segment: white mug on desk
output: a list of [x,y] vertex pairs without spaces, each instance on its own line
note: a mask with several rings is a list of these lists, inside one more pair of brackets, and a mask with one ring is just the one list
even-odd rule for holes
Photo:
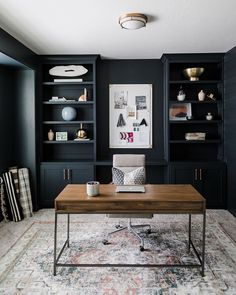
[[90,196],[95,196],[99,195],[99,186],[101,184],[97,181],[89,181],[91,182],[87,182],[87,195]]

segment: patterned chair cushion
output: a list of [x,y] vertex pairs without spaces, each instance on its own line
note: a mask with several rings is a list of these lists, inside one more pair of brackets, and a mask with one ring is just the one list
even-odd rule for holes
[[143,167],[138,167],[138,168],[134,170],[129,172],[125,172],[117,168],[113,167],[112,170],[113,179],[113,183],[117,185],[134,185],[145,184],[145,168]]

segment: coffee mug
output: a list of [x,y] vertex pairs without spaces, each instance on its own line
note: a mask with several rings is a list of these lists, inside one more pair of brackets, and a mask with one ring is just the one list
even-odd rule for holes
[[87,195],[90,196],[95,196],[99,195],[99,187],[100,183],[97,181],[91,181],[87,182],[87,188],[86,186],[87,191]]

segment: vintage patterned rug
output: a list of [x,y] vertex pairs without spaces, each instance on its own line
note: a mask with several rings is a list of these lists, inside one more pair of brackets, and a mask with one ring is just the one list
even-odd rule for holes
[[[10,295],[15,294],[69,294],[94,295],[98,294],[111,295],[203,294],[236,294],[236,240],[236,222],[232,215],[223,210],[218,211],[214,210],[208,211],[207,218],[206,257],[206,277],[201,277],[198,269],[176,268],[172,269],[168,268],[59,268],[57,276],[52,276],[53,248],[53,210],[45,210],[32,218],[20,223],[0,224],[0,294]],[[84,217],[73,216],[71,224],[71,247],[65,251],[60,260],[72,263],[174,263],[198,262],[191,251],[189,256],[186,250],[187,234],[187,216],[160,215],[151,220],[152,232],[145,240],[146,251],[140,253],[138,240],[131,234],[125,231],[115,234],[112,238],[109,245],[104,245],[100,243],[108,231],[113,230],[116,223],[102,216],[90,215]],[[201,228],[201,217],[193,216],[193,223],[194,240],[197,246],[200,246]],[[64,217],[60,217],[59,228],[59,244],[61,245],[65,239],[66,225]]]

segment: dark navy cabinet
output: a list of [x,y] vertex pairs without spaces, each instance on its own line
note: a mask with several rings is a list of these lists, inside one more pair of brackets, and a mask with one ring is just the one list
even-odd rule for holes
[[49,207],[53,207],[55,198],[60,192],[67,184],[83,184],[94,179],[94,165],[88,163],[84,164],[78,163],[63,163],[41,163],[41,183],[40,204],[39,204],[41,208]]
[[170,183],[177,184],[191,184],[206,198],[207,204],[207,208],[225,208],[225,172],[226,168],[224,163],[214,163],[198,162],[196,163],[175,163],[170,165],[169,169]]

